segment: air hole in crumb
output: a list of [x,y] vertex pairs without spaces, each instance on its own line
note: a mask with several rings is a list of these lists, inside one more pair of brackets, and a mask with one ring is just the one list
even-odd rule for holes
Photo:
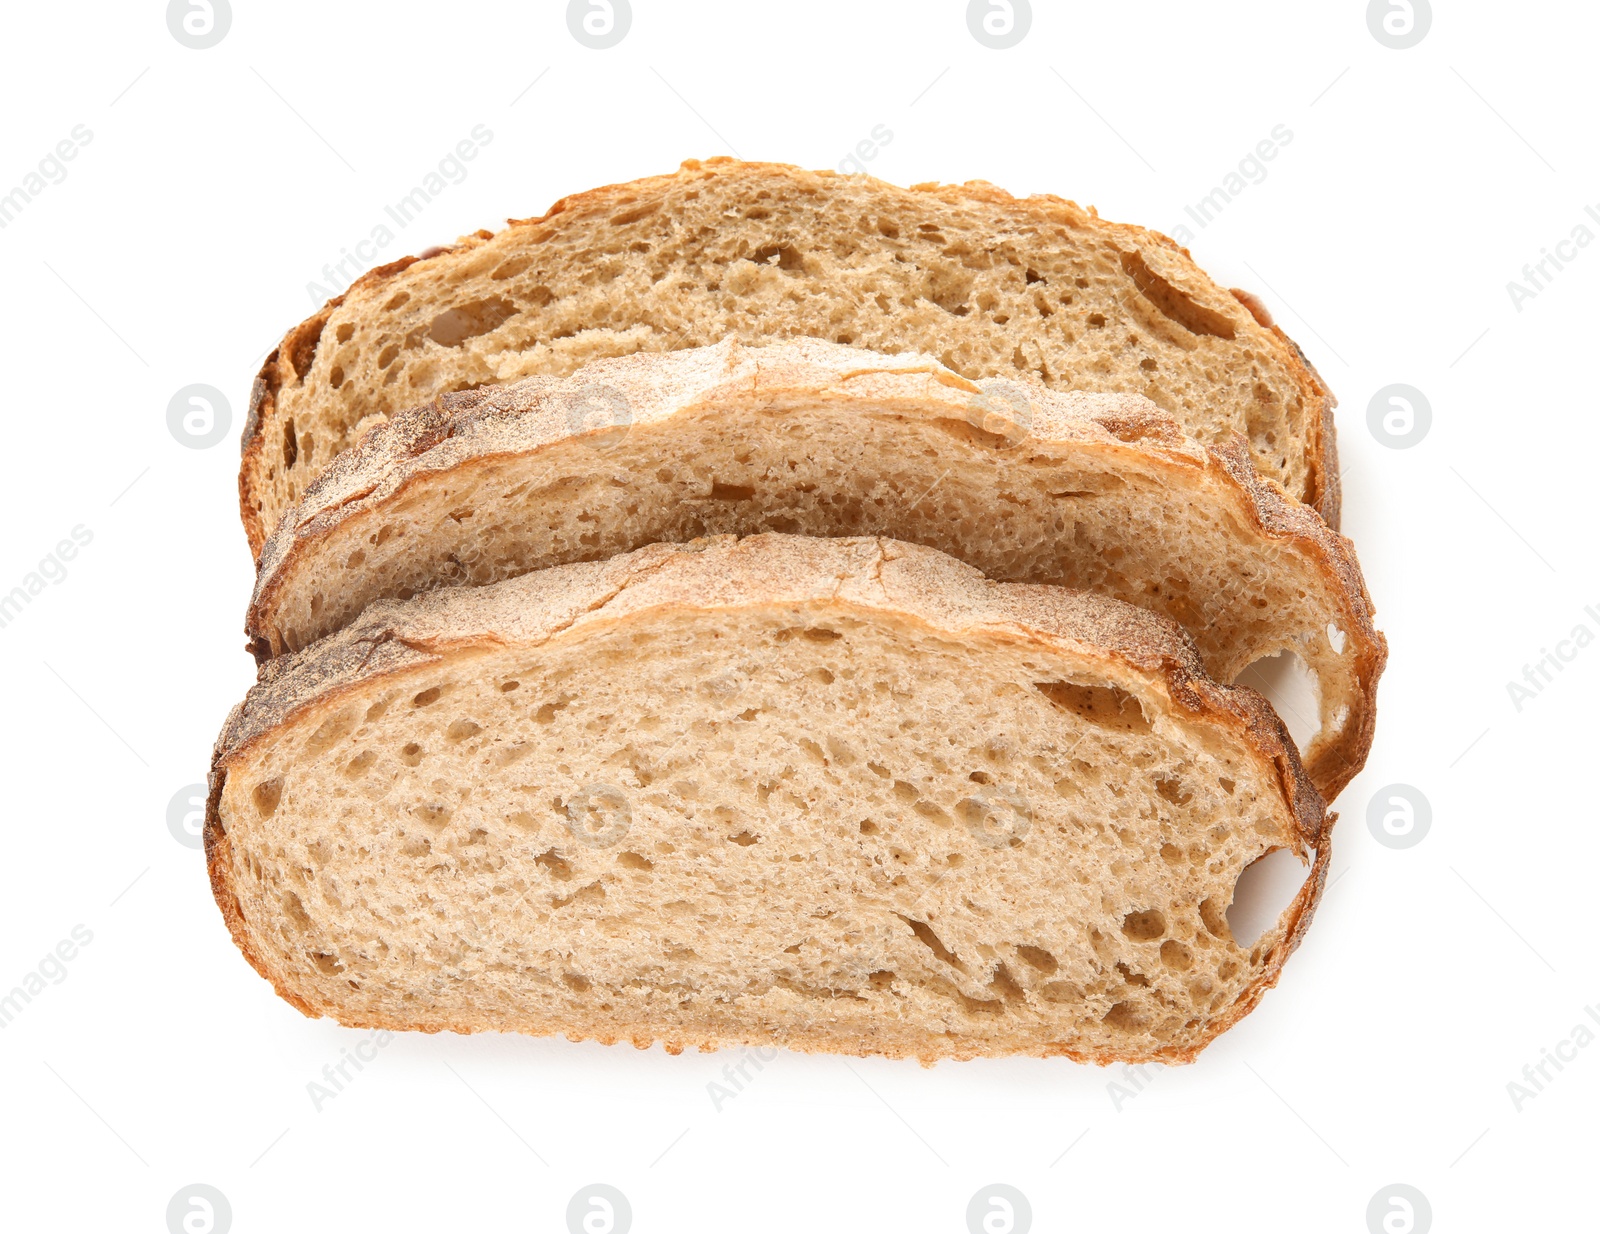
[[438,831],[443,829],[448,823],[453,813],[452,808],[440,802],[419,803],[412,807],[409,812],[420,821]]
[[1053,703],[1064,710],[1071,711],[1100,726],[1130,732],[1149,732],[1151,727],[1136,696],[1114,686],[1092,686],[1066,682],[1037,682],[1034,687]]
[[876,835],[880,833],[880,829],[875,822],[868,820],[862,820],[859,825],[859,832],[863,835]]
[[1146,1022],[1132,1002],[1122,1001],[1113,1005],[1103,1018],[1104,1023],[1114,1028],[1125,1031],[1136,1031],[1145,1027]]
[[949,814],[936,803],[925,799],[918,799],[913,806],[915,812],[941,828],[947,828],[952,826],[952,820]]
[[966,969],[957,956],[946,947],[928,924],[906,917],[901,914],[896,914],[905,922],[917,939],[925,945],[938,959],[964,973]]
[[570,864],[552,849],[540,854],[534,858],[535,863],[548,871],[553,878],[559,881],[566,881],[570,879],[572,873]]
[[1181,780],[1174,778],[1157,778],[1154,782],[1158,793],[1162,798],[1176,805],[1182,806],[1188,804],[1193,798],[1192,792],[1185,788]]
[[626,868],[647,872],[653,870],[655,864],[642,855],[629,851],[618,854],[617,863]]
[[1060,965],[1049,951],[1033,945],[1019,944],[1016,948],[1017,956],[1031,967],[1047,975],[1055,973]]
[[455,347],[470,339],[493,331],[517,312],[516,305],[501,297],[491,297],[486,299],[467,303],[446,310],[434,318],[429,329],[429,337],[435,342],[446,347]]
[[1120,961],[1115,964],[1116,970],[1126,984],[1143,988],[1149,987],[1151,981],[1143,974],[1134,970],[1126,963]]
[[1248,686],[1266,697],[1282,720],[1298,750],[1303,754],[1321,729],[1320,689],[1317,677],[1293,651],[1285,649],[1254,661],[1235,678],[1234,684]]
[[1166,967],[1175,971],[1186,971],[1191,967],[1193,958],[1190,948],[1178,941],[1169,939],[1161,944],[1160,955],[1163,963]]
[[1122,928],[1123,934],[1131,940],[1140,942],[1151,941],[1164,935],[1166,931],[1166,923],[1163,914],[1158,909],[1146,909],[1129,913],[1125,916]]
[[1230,933],[1240,947],[1251,947],[1276,923],[1299,891],[1307,876],[1308,868],[1287,848],[1277,848],[1265,853],[1242,871],[1235,885],[1233,899],[1226,913]]
[[501,692],[506,693],[512,692],[519,688],[520,683],[516,679],[500,683],[498,688]]
[[271,817],[277,808],[283,791],[283,777],[277,777],[257,784],[252,792],[252,799],[261,817]]
[[995,973],[988,986],[989,990],[1000,997],[1003,1002],[1025,1002],[1024,992],[1003,962],[996,966]]
[[424,690],[415,695],[412,700],[413,705],[419,707],[429,705],[438,700],[442,692],[442,688],[436,686]]
[[410,742],[403,747],[400,755],[401,759],[407,766],[414,767],[420,763],[422,751],[420,745],[415,742]]
[[572,699],[564,697],[556,702],[543,704],[537,710],[535,714],[536,721],[542,724],[549,724],[553,722],[557,713],[569,705]]
[[480,725],[468,719],[462,718],[454,721],[449,725],[446,731],[447,738],[453,741],[460,741],[477,735],[483,731]]
[[757,837],[753,836],[747,829],[728,838],[734,843],[743,847],[749,847],[759,842]]
[[280,894],[280,905],[287,917],[298,927],[302,929],[309,929],[312,924],[311,920],[298,896],[294,892],[285,891]]
[[773,265],[784,271],[802,270],[804,266],[803,259],[798,250],[788,245],[773,244],[759,248],[747,259],[758,265]]
[[532,264],[534,259],[532,255],[525,254],[508,258],[500,263],[491,273],[489,277],[494,281],[503,281],[521,273]]
[[1168,319],[1197,335],[1233,339],[1235,335],[1234,324],[1228,316],[1200,303],[1148,266],[1141,251],[1120,252],[1120,263],[1124,271],[1147,300]]

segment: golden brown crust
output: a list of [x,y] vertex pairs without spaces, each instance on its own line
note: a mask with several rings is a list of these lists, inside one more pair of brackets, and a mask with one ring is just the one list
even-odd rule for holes
[[1278,327],[1270,312],[1257,295],[1242,289],[1233,288],[1229,291],[1251,314],[1261,327],[1271,332],[1292,354],[1298,365],[1298,374],[1308,403],[1319,408],[1310,425],[1312,436],[1308,442],[1308,452],[1319,464],[1313,473],[1314,487],[1305,497],[1305,504],[1317,509],[1329,526],[1338,531],[1340,524],[1342,492],[1338,465],[1333,411],[1338,401],[1298,344]]
[[207,806],[203,837],[209,880],[214,898],[235,944],[255,971],[270,982],[278,995],[308,1017],[318,1018],[322,1013],[276,978],[251,941],[235,891],[231,849],[220,821],[219,803],[226,780],[226,770],[215,762],[208,777]]
[[1336,577],[1344,593],[1361,599],[1345,609],[1355,620],[1346,636],[1353,639],[1358,679],[1366,683],[1338,744],[1326,747],[1318,759],[1317,778],[1330,802],[1363,767],[1372,743],[1376,720],[1376,686],[1388,660],[1387,640],[1372,623],[1374,608],[1351,541],[1328,526],[1313,511],[1287,497],[1275,483],[1255,472],[1244,442],[1236,441],[1230,445],[1210,452],[1244,490],[1251,492],[1255,522],[1266,534],[1288,538],[1303,534],[1315,538],[1329,546],[1323,560]]
[[[1312,873],[1296,898],[1261,975],[1211,1026],[1203,1042],[1139,1055],[1085,1054],[1058,1045],[1028,1050],[1093,1062],[1146,1061],[1186,1062],[1257,1003],[1302,937],[1326,881],[1329,819],[1280,721],[1265,700],[1245,687],[1219,685],[1205,676],[1189,638],[1171,621],[1117,601],[1051,587],[996,583],[936,551],[876,538],[837,539],[766,535],[745,538],[713,537],[687,545],[657,545],[606,561],[544,570],[487,588],[428,593],[411,601],[378,603],[356,624],[296,654],[271,661],[242,705],[230,715],[214,751],[204,839],[214,895],[241,952],[281,995],[308,1015],[343,1015],[341,1007],[312,1007],[286,986],[252,946],[233,888],[232,853],[218,808],[230,766],[279,728],[324,714],[376,682],[488,648],[539,645],[581,624],[607,625],[634,613],[669,607],[717,608],[750,604],[815,604],[892,613],[895,618],[957,637],[1003,638],[1044,646],[1099,666],[1115,680],[1138,676],[1158,687],[1194,722],[1226,729],[1268,766],[1298,830],[1297,846],[1318,851]],[[996,1052],[974,1043],[850,1039],[816,1031],[773,1038],[787,1048],[917,1058],[971,1058]],[[476,1031],[489,1028],[574,1035],[571,1026],[530,1019],[519,1024],[425,1024],[422,1031]],[[649,1043],[655,1034],[643,1025],[595,1034],[597,1040]],[[665,1041],[669,1049],[695,1044],[704,1049],[752,1037]],[[342,1021],[358,1027],[417,1028],[366,1016]]]
[[[450,251],[442,247],[433,247],[416,256],[406,256],[368,271],[342,293],[330,299],[314,314],[289,332],[281,343],[269,353],[253,382],[241,437],[241,466],[238,479],[238,488],[241,516],[253,557],[258,557],[268,532],[261,517],[257,495],[265,459],[267,426],[284,379],[283,365],[290,363],[285,354],[293,341],[306,339],[308,328],[315,323],[317,336],[333,311],[342,305],[351,291],[383,283],[421,260]],[[479,238],[488,239],[491,233],[478,232]]]
[[256,478],[262,473],[265,444],[263,426],[273,410],[278,387],[277,367],[280,354],[280,348],[274,348],[266,358],[253,383],[241,437],[241,464],[237,484],[240,513],[253,557],[258,557],[267,532],[255,499]]
[[[452,395],[393,417],[334,460],[264,546],[245,628],[259,661],[284,651],[273,612],[291,580],[327,568],[316,559],[320,546],[356,518],[376,519],[438,473],[517,455],[531,455],[575,437],[560,409],[587,390],[619,392],[631,409],[633,429],[712,409],[798,403],[889,406],[908,414],[972,418],[974,385],[929,357],[906,352],[892,358],[812,339],[753,348],[730,340],[712,347],[599,361],[569,378],[542,378]],[[1167,470],[1173,484],[1193,486],[1197,500],[1216,501],[1271,544],[1308,561],[1323,580],[1351,645],[1358,691],[1348,720],[1336,739],[1314,746],[1310,773],[1330,801],[1362,766],[1370,748],[1376,715],[1376,687],[1387,657],[1386,641],[1373,625],[1373,608],[1351,543],[1255,470],[1242,439],[1211,450],[1186,437],[1174,419],[1138,395],[1060,393],[1009,383],[1027,408],[1026,441],[1043,450],[1071,442],[1102,453],[1131,457]],[[1016,414],[1019,408],[995,398],[999,413]]]
[[[449,246],[438,246],[371,270],[288,334],[260,372],[247,417],[239,481],[241,509],[253,556],[259,557],[268,531],[258,511],[264,483],[268,425],[277,394],[293,372],[291,340],[301,339],[314,322],[322,321],[352,293],[379,287],[415,264],[475,248],[495,239],[497,234],[481,230]],[[1033,210],[1044,220],[1076,228],[1093,226],[1123,237],[1136,246],[1153,245],[1174,255],[1189,276],[1208,285],[1210,281],[1184,248],[1165,235],[1136,225],[1112,223],[1071,201],[1048,194],[1019,198],[983,180],[958,185],[916,184],[908,191],[925,193],[950,203],[969,201]],[[1334,451],[1332,395],[1295,343],[1276,326],[1269,326],[1270,335],[1283,346],[1283,357],[1301,387],[1309,408],[1307,429],[1308,503],[1319,509],[1335,528],[1339,517],[1338,467]],[[721,157],[685,161],[677,172],[588,190],[558,199],[543,216],[508,220],[507,232],[522,229],[547,229],[562,217],[612,212],[620,203],[661,190],[709,167],[725,168],[736,164],[735,174],[753,178],[767,176],[835,178],[834,171],[805,172],[788,164],[745,162]],[[1233,293],[1258,320],[1266,314],[1257,298],[1238,292]]]

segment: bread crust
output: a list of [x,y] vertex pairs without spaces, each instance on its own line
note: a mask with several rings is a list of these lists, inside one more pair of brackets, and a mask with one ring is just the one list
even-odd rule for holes
[[[508,232],[528,228],[549,228],[564,216],[605,212],[715,167],[717,174],[757,181],[763,178],[836,178],[833,171],[808,172],[788,164],[749,162],[719,157],[684,161],[678,172],[595,188],[559,199],[542,216],[510,220],[501,234],[480,230],[448,246],[437,246],[370,270],[290,332],[264,363],[253,386],[243,434],[239,480],[240,512],[253,556],[259,557],[269,531],[257,507],[265,483],[266,451],[279,393],[286,382],[304,376],[295,370],[293,340],[302,338],[352,295],[388,284],[413,265],[474,249]],[[1259,299],[1247,293],[1232,292],[1275,340],[1308,408],[1306,430],[1307,500],[1334,528],[1339,525],[1340,495],[1333,423],[1334,398],[1301,349],[1271,321]],[[948,202],[973,201],[1032,213],[1038,221],[1077,227],[1094,226],[1128,242],[1136,252],[1147,246],[1167,251],[1193,279],[1212,284],[1185,248],[1161,233],[1135,225],[1110,222],[1064,198],[1046,194],[1019,198],[983,180],[958,185],[918,184],[897,192],[926,193]]]
[[[600,390],[620,394],[630,408],[634,430],[719,408],[831,404],[881,406],[932,419],[974,419],[974,397],[995,391],[995,383],[974,384],[927,356],[909,352],[890,357],[810,339],[757,348],[729,340],[711,347],[627,356],[595,363],[568,378],[543,377],[446,396],[380,424],[334,460],[264,545],[245,630],[259,662],[284,652],[273,612],[290,581],[317,569],[317,549],[351,520],[379,514],[443,471],[541,451],[576,437],[562,409]],[[1310,772],[1330,801],[1363,766],[1375,729],[1377,684],[1387,658],[1387,644],[1373,622],[1374,609],[1351,542],[1256,471],[1242,439],[1210,449],[1186,437],[1177,422],[1141,395],[1059,393],[1021,382],[1001,382],[1002,389],[1026,408],[1024,448],[1059,448],[1067,442],[1116,458],[1158,465],[1178,484],[1190,485],[1264,540],[1310,562],[1337,606],[1360,692],[1338,737],[1314,746]],[[999,411],[1015,417],[1020,407],[992,399]]]
[[[457,589],[373,605],[358,624],[264,666],[261,679],[230,715],[213,750],[204,838],[213,895],[240,951],[281,996],[309,1016],[341,1015],[338,1006],[313,1006],[291,988],[254,947],[234,889],[233,853],[218,808],[231,766],[284,726],[317,721],[376,683],[486,648],[536,647],[584,626],[605,626],[660,607],[714,609],[755,604],[816,605],[876,612],[953,637],[1001,637],[1083,658],[1115,679],[1136,675],[1161,687],[1179,711],[1229,731],[1268,765],[1296,830],[1295,847],[1317,850],[1311,873],[1282,920],[1283,928],[1258,977],[1193,1046],[1160,1048],[1150,1054],[1088,1053],[1030,1043],[1006,1051],[939,1042],[845,1039],[820,1030],[786,1035],[772,1042],[794,1049],[919,1058],[922,1062],[1023,1051],[1104,1064],[1119,1061],[1186,1062],[1260,1001],[1305,933],[1325,885],[1332,817],[1304,771],[1287,731],[1267,701],[1246,687],[1218,685],[1206,676],[1190,640],[1174,622],[1118,601],[1047,586],[996,583],[935,550],[879,538],[819,539],[769,534],[744,538],[717,536],[683,545],[654,545],[607,561],[556,567],[481,589]],[[422,1031],[468,1031],[502,1028],[645,1046],[655,1040],[649,1027],[599,1031],[531,1019],[514,1025],[428,1023]],[[691,1044],[709,1050],[751,1037],[709,1034],[700,1039],[663,1040],[674,1053]],[[403,1029],[417,1027],[363,1016],[351,1026]]]
[[1334,411],[1338,400],[1299,345],[1278,326],[1264,303],[1254,293],[1234,287],[1230,292],[1251,314],[1260,326],[1268,330],[1290,351],[1301,369],[1307,395],[1319,402],[1320,410],[1311,420],[1308,449],[1317,464],[1313,471],[1313,489],[1306,495],[1305,503],[1318,511],[1329,526],[1337,531],[1341,528],[1342,506],[1342,478],[1338,460]]

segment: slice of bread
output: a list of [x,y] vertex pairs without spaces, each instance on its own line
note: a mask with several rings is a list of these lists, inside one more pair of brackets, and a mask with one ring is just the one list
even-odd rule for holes
[[1254,298],[1217,287],[1169,238],[1140,228],[1109,223],[1068,201],[1046,196],[1017,199],[985,182],[904,189],[867,177],[715,159],[687,163],[677,172],[559,200],[547,214],[373,270],[287,335],[257,376],[244,435],[239,499],[253,553],[327,462],[352,443],[363,423],[447,393],[538,374],[564,375],[597,358],[706,345],[730,337],[753,343],[806,335],[883,351],[923,350],[968,378],[1026,376],[1058,389],[1143,393],[1206,445],[1245,436],[1256,466],[1337,526],[1338,485],[1329,390]]
[[403,598],[447,584],[486,584],[549,566],[718,533],[793,532],[815,536],[881,534],[939,548],[1001,581],[1064,584],[1158,610],[1190,630],[1211,677],[1231,682],[1253,662],[1287,649],[1301,659],[1317,685],[1320,727],[1303,752],[1312,781],[1329,801],[1362,766],[1372,739],[1376,686],[1387,652],[1349,542],[1253,472],[1241,444],[1206,451],[1138,395],[1055,394],[1033,384],[994,379],[975,384],[915,352],[891,357],[808,339],[756,349],[738,344],[596,362],[570,378],[539,378],[444,398],[375,428],[335,462],[280,525],[264,550],[247,625],[258,658],[302,648],[353,620],[377,598]]
[[[1094,1060],[1187,1060],[1257,1003],[1304,932],[1328,869],[1327,816],[1273,710],[1251,690],[1213,684],[1177,626],[1139,608],[1060,588],[996,583],[940,552],[890,540],[768,536],[710,538],[372,606],[359,622],[300,653],[272,661],[218,740],[204,837],[215,896],[243,954],[297,1008],[351,1025],[432,1031],[502,1030],[707,1048],[737,1042],[923,1059],[1024,1053]],[[1310,857],[1314,869],[1292,904],[1258,940],[1236,941],[1226,916],[1242,870],[1273,849]]]

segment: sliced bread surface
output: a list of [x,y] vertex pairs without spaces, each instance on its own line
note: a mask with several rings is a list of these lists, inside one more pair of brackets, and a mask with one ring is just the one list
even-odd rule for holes
[[1315,513],[1256,476],[1240,443],[1207,450],[1140,396],[1064,393],[1001,378],[972,383],[925,355],[886,356],[812,339],[756,348],[729,341],[711,347],[598,361],[568,378],[537,378],[443,398],[372,429],[324,473],[266,544],[246,626],[259,658],[299,649],[354,620],[370,603],[456,584],[489,584],[533,570],[711,534],[883,535],[941,549],[1000,581],[1060,584],[1152,608],[1187,627],[1212,678],[1228,683],[1261,658],[1291,651],[1316,681],[1319,727],[1303,752],[1309,775],[1329,801],[1361,767],[1372,740],[1377,682],[1387,653],[1351,545]]
[[[1059,588],[997,583],[937,551],[887,540],[764,536],[710,538],[372,606],[361,620],[300,653],[272,660],[215,748],[205,838],[214,893],[242,953],[297,1008],[351,1025],[432,1031],[506,1030],[681,1048],[742,1043],[932,1060],[1018,1053],[1096,1060],[1187,1060],[1256,1005],[1303,934],[1326,877],[1329,820],[1274,712],[1251,690],[1212,683],[1176,625],[1127,604]],[[1276,924],[1252,942],[1235,941],[1226,915],[1241,871],[1280,848],[1311,861],[1313,872]]]
[[241,510],[253,553],[316,476],[371,420],[450,392],[541,374],[564,375],[597,358],[707,345],[728,336],[756,344],[804,335],[884,351],[923,350],[968,378],[1024,377],[1058,389],[1143,393],[1206,445],[1246,438],[1255,467],[1338,526],[1338,490],[1330,391],[1255,298],[1218,287],[1173,241],[1152,231],[1113,223],[1056,196],[1017,198],[987,183],[902,188],[871,178],[714,158],[688,162],[677,172],[563,198],[544,214],[373,270],[284,337],[257,376],[244,435],[240,483]]

